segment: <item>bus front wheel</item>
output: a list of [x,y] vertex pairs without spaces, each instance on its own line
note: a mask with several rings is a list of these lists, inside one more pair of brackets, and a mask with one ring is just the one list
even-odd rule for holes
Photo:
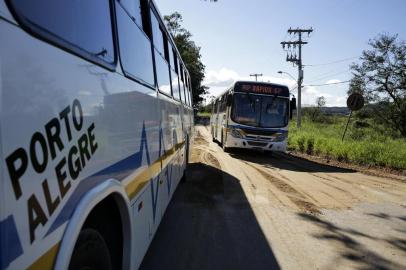
[[100,233],[96,230],[90,228],[86,228],[81,231],[74,249],[69,267],[69,270],[83,270],[87,269],[102,270],[112,270],[112,264],[110,255],[109,250],[105,241]]

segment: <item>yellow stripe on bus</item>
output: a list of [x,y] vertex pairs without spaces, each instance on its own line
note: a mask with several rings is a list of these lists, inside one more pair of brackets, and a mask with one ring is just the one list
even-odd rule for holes
[[179,149],[186,143],[184,142],[177,144],[172,148],[166,152],[163,156],[158,159],[149,167],[144,169],[135,177],[129,183],[126,187],[126,192],[130,200],[137,196],[140,190],[154,177],[158,175],[161,170],[161,161],[163,164],[162,168],[166,166],[174,155],[178,149]]
[[125,188],[127,194],[130,199],[130,200],[134,198],[143,187],[150,181],[151,177],[151,175],[150,168],[145,168],[133,179],[130,182]]
[[30,266],[26,269],[29,270],[44,270],[53,269],[55,262],[60,243],[57,243],[50,249],[45,253]]

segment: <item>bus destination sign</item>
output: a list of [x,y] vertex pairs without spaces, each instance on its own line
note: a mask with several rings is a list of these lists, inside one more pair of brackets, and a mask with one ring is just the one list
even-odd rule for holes
[[236,85],[235,90],[237,92],[247,92],[261,94],[266,94],[282,96],[289,96],[289,91],[287,87],[283,87],[278,85],[264,84],[259,84],[244,83]]

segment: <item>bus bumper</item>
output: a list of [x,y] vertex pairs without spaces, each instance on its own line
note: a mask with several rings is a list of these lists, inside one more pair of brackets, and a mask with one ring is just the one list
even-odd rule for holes
[[237,148],[254,149],[258,150],[269,151],[286,152],[287,144],[287,140],[282,141],[278,142],[273,141],[255,140],[248,140],[244,138],[238,138],[234,137],[230,134],[228,134],[225,144],[226,147],[231,148]]

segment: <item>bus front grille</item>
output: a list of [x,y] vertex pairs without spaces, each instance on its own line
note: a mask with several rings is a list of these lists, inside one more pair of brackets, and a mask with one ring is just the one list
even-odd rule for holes
[[264,142],[260,142],[248,141],[247,143],[249,144],[247,145],[259,147],[263,147],[267,146],[268,143]]

